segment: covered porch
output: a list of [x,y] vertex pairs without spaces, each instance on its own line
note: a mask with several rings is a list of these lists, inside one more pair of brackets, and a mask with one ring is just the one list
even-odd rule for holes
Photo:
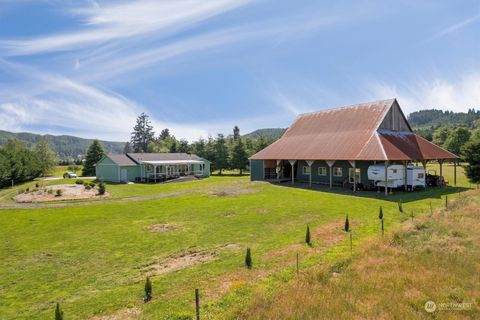
[[[399,164],[405,167],[404,186],[407,191],[407,166],[414,164],[423,166],[426,175],[428,173],[427,166],[427,162],[434,162],[439,164],[439,182],[438,186],[443,186],[446,181],[443,176],[443,164],[446,162],[452,162],[454,167],[453,186],[457,186],[457,171],[458,159],[431,159],[427,160],[423,159],[418,161],[413,160],[383,161],[353,160],[301,160],[295,159],[283,160],[264,160],[261,180],[263,180],[280,183],[288,183],[293,184],[297,183],[308,184],[309,188],[313,185],[322,185],[327,186],[331,189],[335,187],[347,188],[355,192],[359,186],[363,187],[367,190],[371,188],[372,181],[368,180],[368,166],[376,164],[383,164],[385,169],[385,177],[384,186],[388,186],[389,184],[387,169],[390,164]],[[388,195],[390,187],[382,187],[386,195]],[[425,188],[432,186],[426,183]]]
[[140,163],[141,179],[142,182],[151,182],[155,183],[186,176],[203,177],[205,174],[205,162],[198,160],[163,160],[159,161],[143,161]]

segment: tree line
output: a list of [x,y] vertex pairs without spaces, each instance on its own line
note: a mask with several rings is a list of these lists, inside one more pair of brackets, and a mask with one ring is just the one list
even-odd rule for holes
[[2,147],[0,147],[0,187],[4,187],[23,182],[32,180],[38,177],[46,175],[57,165],[58,158],[56,153],[48,141],[44,139],[40,140],[29,149],[25,143],[17,139],[11,139]]
[[224,169],[238,169],[241,175],[248,165],[248,158],[252,155],[271,144],[275,139],[261,137],[257,139],[252,139],[241,136],[239,127],[235,126],[232,131],[232,134],[227,136],[219,133],[216,137],[201,138],[191,143],[183,139],[178,140],[175,136],[171,134],[168,128],[163,129],[157,136],[147,114],[142,113],[137,119],[131,135],[131,141],[126,144],[125,149],[126,153],[130,152],[175,153],[184,153],[195,154],[212,162],[212,170],[218,170],[221,175]]

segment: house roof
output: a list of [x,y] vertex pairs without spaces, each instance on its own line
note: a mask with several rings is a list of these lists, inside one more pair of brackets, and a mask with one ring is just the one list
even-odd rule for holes
[[128,158],[129,157],[138,163],[147,162],[173,161],[197,160],[205,160],[194,154],[180,153],[127,153]]
[[[392,107],[397,103],[395,99],[385,100],[365,103],[339,108],[299,115],[293,123],[280,139],[251,157],[250,159],[275,160],[369,160],[419,160],[442,159],[454,159],[458,157],[420,137],[410,131],[396,131],[380,129],[381,124]],[[405,118],[408,130],[411,128]],[[400,117],[404,116],[400,108]]]
[[128,153],[126,154],[109,154],[108,157],[115,163],[120,166],[133,166],[137,165],[141,163],[160,164],[190,163],[199,163],[205,161],[205,160],[193,154],[179,153]]
[[125,154],[109,154],[108,157],[109,158],[115,163],[120,166],[134,166],[138,164],[130,158]]

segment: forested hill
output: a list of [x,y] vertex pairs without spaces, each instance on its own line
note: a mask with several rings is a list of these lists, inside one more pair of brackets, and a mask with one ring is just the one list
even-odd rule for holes
[[[56,136],[52,135],[42,135],[30,133],[16,133],[0,130],[0,146],[5,144],[10,139],[15,138],[24,142],[29,147],[38,142],[41,138],[45,138],[53,147],[62,159],[76,158],[80,155],[85,155],[86,150],[93,140],[91,139],[87,139],[65,135]],[[122,153],[124,149],[125,143],[121,142],[101,141],[102,145],[108,153]]]
[[269,140],[276,140],[280,138],[286,130],[285,128],[266,128],[264,129],[259,129],[247,134],[243,135],[243,137],[251,139],[258,139],[263,138]]
[[440,126],[448,126],[455,127],[460,126],[465,127],[471,129],[480,128],[480,110],[469,109],[467,113],[461,112],[444,111],[440,110],[432,109],[427,110],[422,110],[411,113],[408,116],[408,120],[412,127],[417,128],[423,128],[431,126],[437,127]]

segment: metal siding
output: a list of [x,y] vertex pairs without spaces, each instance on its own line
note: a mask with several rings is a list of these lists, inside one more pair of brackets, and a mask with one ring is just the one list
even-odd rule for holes
[[250,175],[251,181],[262,180],[264,180],[264,165],[263,160],[250,160]]

